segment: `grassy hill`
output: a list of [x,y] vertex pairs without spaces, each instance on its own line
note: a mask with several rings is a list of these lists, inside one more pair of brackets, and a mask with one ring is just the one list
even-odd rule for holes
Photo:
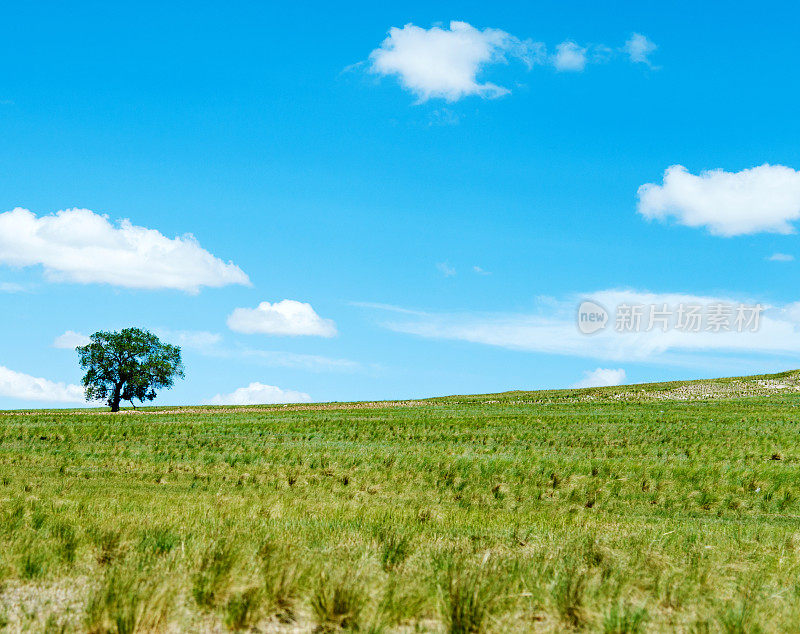
[[697,380],[663,382],[592,388],[530,391],[519,391],[491,394],[447,397],[441,400],[454,403],[507,403],[514,402],[535,403],[602,402],[617,401],[640,402],[659,400],[687,400],[732,399],[795,393],[800,391],[800,370],[792,370],[780,373],[737,377]]
[[0,625],[11,631],[235,631],[299,632],[349,630],[400,632],[565,631],[792,631],[800,620],[800,375],[789,372],[775,375],[586,389],[460,396],[401,402],[242,407],[152,408],[115,415],[95,410],[0,412]]

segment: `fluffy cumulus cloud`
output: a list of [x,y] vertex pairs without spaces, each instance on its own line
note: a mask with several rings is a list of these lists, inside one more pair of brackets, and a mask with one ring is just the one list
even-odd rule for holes
[[623,49],[628,56],[631,62],[638,63],[643,63],[651,67],[650,55],[658,48],[656,44],[640,33],[634,33],[626,42]]
[[622,385],[626,379],[626,373],[624,369],[598,368],[592,371],[585,371],[583,379],[573,384],[571,387],[576,388],[605,387]]
[[227,319],[227,323],[230,329],[240,333],[297,336],[304,335],[311,336],[332,337],[337,334],[335,323],[331,320],[321,318],[308,303],[285,299],[276,303],[262,302],[255,309],[245,308],[236,308]]
[[85,403],[84,387],[78,385],[56,382],[22,373],[0,366],[0,396],[23,400],[49,402],[72,403]]
[[692,227],[705,227],[713,234],[726,237],[763,232],[786,234],[795,232],[792,222],[800,218],[800,172],[786,166],[766,164],[736,172],[729,172],[719,169],[701,172],[698,176],[691,173],[681,165],[670,166],[665,172],[662,184],[646,183],[638,189],[638,211],[647,218],[665,220],[671,217],[680,224]]
[[55,338],[53,342],[53,347],[63,349],[74,349],[79,346],[83,346],[89,343],[90,339],[87,335],[70,330],[68,330]]
[[133,225],[128,219],[113,225],[107,217],[85,209],[71,209],[40,217],[25,209],[17,208],[0,215],[0,263],[18,267],[42,265],[49,280],[83,283],[104,283],[122,287],[152,289],[175,289],[195,293],[203,286],[218,287],[233,284],[249,285],[249,278],[239,267],[230,262],[224,262],[201,247],[192,235],[169,238],[155,230]]
[[553,64],[558,71],[571,71],[575,72],[584,70],[587,62],[587,49],[572,41],[564,41],[557,46],[555,55],[553,57]]
[[[607,289],[584,295],[540,299],[529,313],[450,313],[418,311],[377,304],[360,305],[378,311],[380,325],[394,331],[431,339],[458,340],[522,351],[586,358],[618,363],[629,362],[652,363],[730,371],[734,359],[738,368],[747,368],[766,360],[773,368],[780,361],[796,365],[800,357],[800,302],[781,305],[762,304],[755,331],[751,322],[752,311],[745,311],[741,332],[735,322],[739,306],[752,307],[756,304],[746,297],[703,296],[676,293],[655,293],[631,290]],[[584,299],[590,299],[608,312],[608,324],[593,334],[583,334],[577,326],[577,308]],[[705,316],[699,331],[676,328],[677,310],[680,305],[699,306]],[[624,306],[643,306],[640,328],[617,330],[617,320]],[[708,315],[719,304],[727,307],[729,329],[711,330]],[[650,306],[661,310],[665,305],[671,313],[668,329],[664,330],[658,320],[649,328]]]
[[397,76],[402,86],[416,95],[421,102],[433,98],[442,98],[451,102],[470,95],[492,98],[508,94],[510,89],[488,82],[481,82],[477,77],[487,65],[507,62],[509,58],[519,58],[530,67],[541,53],[541,45],[528,41],[522,41],[502,30],[490,28],[478,29],[465,22],[452,21],[447,29],[437,26],[427,29],[408,24],[401,28],[391,27],[388,36],[377,49],[373,50],[369,59],[370,70],[376,74]]
[[396,76],[403,87],[415,95],[420,103],[437,98],[453,102],[471,95],[494,98],[509,94],[509,89],[481,78],[493,65],[507,64],[514,59],[521,60],[529,70],[536,65],[550,65],[559,71],[570,72],[582,71],[590,63],[602,63],[621,53],[632,62],[650,64],[649,56],[657,47],[643,35],[636,33],[620,48],[613,49],[601,44],[584,46],[568,39],[557,45],[554,53],[549,54],[544,43],[516,37],[500,29],[490,28],[479,29],[465,22],[451,21],[448,27],[434,26],[427,29],[409,23],[401,28],[391,27],[388,37],[369,56],[368,67],[371,72],[383,76]]
[[267,404],[296,403],[306,403],[311,401],[311,397],[306,393],[290,390],[284,390],[278,387],[264,384],[258,382],[254,382],[245,387],[239,388],[228,394],[219,394],[208,400],[207,404],[222,405],[244,405]]

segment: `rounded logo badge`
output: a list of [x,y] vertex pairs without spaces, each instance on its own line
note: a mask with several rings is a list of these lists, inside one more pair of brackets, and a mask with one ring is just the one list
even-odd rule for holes
[[577,317],[577,324],[580,331],[584,334],[593,334],[605,328],[608,322],[608,313],[604,307],[594,301],[588,300],[583,300],[578,308]]

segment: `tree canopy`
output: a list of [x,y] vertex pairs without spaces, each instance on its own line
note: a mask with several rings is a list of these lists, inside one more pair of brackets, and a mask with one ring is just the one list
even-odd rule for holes
[[152,400],[156,397],[156,390],[173,386],[175,378],[184,378],[184,368],[179,347],[162,342],[151,332],[137,328],[127,328],[120,331],[107,332],[101,331],[91,335],[89,344],[77,348],[81,368],[87,372],[82,381],[86,389],[86,397],[88,401],[100,400],[106,402],[113,412],[119,411],[120,402],[138,400],[142,402]]

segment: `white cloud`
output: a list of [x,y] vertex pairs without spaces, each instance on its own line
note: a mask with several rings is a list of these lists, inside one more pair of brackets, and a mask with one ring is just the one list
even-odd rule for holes
[[597,368],[593,371],[585,371],[583,379],[573,384],[571,387],[576,388],[604,387],[611,386],[617,386],[623,384],[626,379],[626,373],[624,369]]
[[553,64],[558,71],[571,71],[575,72],[584,70],[586,63],[586,57],[587,49],[572,41],[565,41],[557,45],[556,49],[556,53],[553,57]]
[[211,349],[221,342],[222,338],[220,334],[206,331],[184,330],[172,330],[159,328],[155,331],[159,337],[169,342],[182,348],[194,349],[203,352]]
[[501,30],[489,28],[479,30],[465,22],[451,21],[448,29],[437,26],[425,29],[409,23],[401,28],[393,27],[381,45],[370,54],[370,71],[382,75],[396,75],[403,87],[417,96],[421,103],[435,97],[452,102],[470,95],[492,98],[510,93],[510,89],[488,82],[481,83],[476,76],[488,65],[507,62],[509,58],[518,58],[531,67],[542,55],[543,45],[519,39]]
[[770,261],[785,262],[789,262],[795,259],[793,255],[776,252],[771,255],[771,256],[767,258]]
[[306,403],[311,401],[311,397],[307,393],[289,390],[284,390],[278,387],[264,384],[258,382],[254,382],[245,387],[239,388],[228,394],[219,394],[208,400],[206,404],[221,405],[246,405],[292,403]]
[[230,329],[238,332],[250,334],[258,333],[262,334],[295,336],[306,335],[332,337],[337,334],[335,323],[331,320],[321,318],[308,303],[285,299],[276,303],[264,302],[260,303],[255,309],[243,308],[236,308],[227,319],[227,323]]
[[314,372],[355,372],[363,369],[362,364],[348,359],[274,350],[255,349],[247,347],[224,345],[221,334],[204,331],[189,331],[157,329],[156,332],[161,338],[182,348],[194,350],[207,357],[252,361],[261,366],[291,368]]
[[0,263],[21,267],[42,265],[49,280],[83,283],[105,283],[121,287],[155,289],[160,288],[175,289],[196,293],[202,286],[217,287],[234,284],[250,285],[248,277],[239,267],[230,262],[226,263],[204,250],[190,233],[171,239],[155,230],[133,225],[127,220],[121,220],[116,227],[104,216],[85,209],[71,209],[40,217],[25,209],[17,208],[0,215]]
[[[528,39],[523,40],[499,29],[490,28],[478,29],[463,21],[451,21],[448,27],[436,26],[426,29],[410,23],[401,28],[392,27],[387,38],[369,56],[368,68],[370,72],[384,76],[396,76],[403,87],[415,95],[420,103],[437,98],[452,102],[474,94],[488,99],[510,94],[509,88],[487,81],[483,81],[478,77],[492,65],[506,64],[513,59],[521,60],[529,70],[535,65],[552,65],[556,70],[564,72],[580,72],[590,63],[604,63],[622,51],[631,62],[644,63],[652,67],[648,56],[658,47],[643,35],[635,32],[622,48],[613,49],[602,44],[582,46],[571,40],[566,40],[557,45],[555,53],[548,55],[546,44]],[[447,115],[445,122],[454,123],[454,117]]]
[[213,357],[253,360],[264,366],[273,367],[281,367],[306,370],[312,372],[354,372],[362,369],[362,365],[358,362],[342,358],[334,358],[326,356],[270,350],[256,349],[244,347],[230,348],[209,346],[196,348],[203,354]]
[[631,62],[638,63],[643,63],[652,67],[649,56],[659,47],[644,35],[638,33],[634,33],[626,42],[623,49],[628,56]]
[[491,272],[485,270],[481,267],[476,265],[474,266],[473,267],[473,272],[474,272],[479,275],[491,275]]
[[352,306],[396,313],[416,316],[419,317],[423,317],[429,314],[423,311],[409,309],[390,304],[377,302],[364,302],[352,301],[354,302],[349,302]]
[[63,349],[74,349],[79,346],[87,345],[91,340],[88,336],[81,333],[70,330],[68,330],[55,338],[53,342],[53,347]]
[[8,397],[23,400],[72,403],[85,403],[84,389],[82,386],[47,380],[11,370],[0,365],[0,396]]
[[456,275],[456,269],[445,262],[440,262],[436,264],[437,270],[445,277],[451,277]]
[[234,355],[256,360],[267,366],[292,368],[301,369],[313,372],[353,372],[362,369],[361,363],[347,359],[326,357],[326,356],[277,351],[244,348],[234,351]]
[[448,108],[440,108],[432,111],[428,116],[428,126],[452,126],[457,125],[460,121],[460,116],[452,110]]
[[800,218],[800,172],[786,166],[766,164],[737,172],[727,172],[720,169],[702,172],[698,176],[691,174],[684,166],[674,165],[665,170],[662,185],[651,183],[642,185],[638,191],[639,201],[638,210],[644,217],[664,220],[671,216],[680,224],[692,227],[706,227],[713,234],[727,237],[760,232],[793,233],[794,229],[790,222]]
[[[725,355],[735,353],[750,358],[800,358],[800,302],[783,305],[765,305],[757,332],[737,332],[734,328],[726,332],[692,332],[670,328],[664,333],[657,327],[647,332],[646,314],[640,332],[617,332],[615,328],[616,307],[622,304],[652,306],[668,305],[674,312],[679,304],[699,304],[705,307],[715,304],[752,304],[748,298],[701,296],[677,293],[653,293],[630,290],[609,289],[560,299],[540,298],[533,312],[527,313],[435,313],[415,311],[374,304],[361,304],[366,307],[391,312],[396,317],[383,320],[381,324],[390,330],[432,339],[459,340],[516,350],[620,362],[643,362],[694,366],[711,364],[710,351]],[[608,310],[610,318],[607,328],[590,335],[583,334],[577,329],[576,308],[583,299],[591,299]]]
[[16,283],[6,282],[0,282],[0,292],[9,293],[15,293],[22,292],[26,290],[24,286]]

